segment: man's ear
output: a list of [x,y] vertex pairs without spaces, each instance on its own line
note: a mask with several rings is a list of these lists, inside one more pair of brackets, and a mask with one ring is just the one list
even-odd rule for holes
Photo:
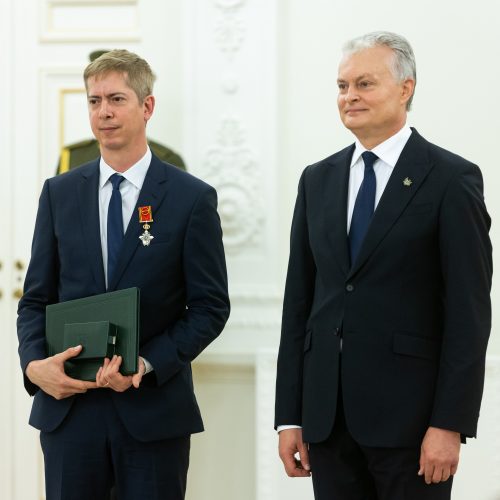
[[153,95],[150,95],[145,98],[143,105],[144,111],[144,117],[146,122],[150,119],[153,113],[155,105],[155,99]]
[[415,80],[407,78],[402,84],[401,97],[402,103],[406,103],[410,99],[414,92],[415,86]]

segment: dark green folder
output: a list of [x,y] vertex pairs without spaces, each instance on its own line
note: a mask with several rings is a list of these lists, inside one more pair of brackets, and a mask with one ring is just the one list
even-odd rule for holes
[[139,329],[139,314],[140,292],[137,287],[112,292],[50,305],[46,309],[46,337],[48,356],[52,356],[68,348],[81,344],[83,348],[79,356],[65,363],[65,371],[70,377],[82,380],[95,381],[95,376],[105,357],[109,358],[116,354],[122,356],[122,364],[119,371],[124,375],[130,375],[136,373],[138,369]]

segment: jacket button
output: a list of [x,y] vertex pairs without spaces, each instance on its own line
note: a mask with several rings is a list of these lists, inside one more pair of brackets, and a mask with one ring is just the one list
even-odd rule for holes
[[349,283],[349,284],[346,285],[346,288],[347,292],[351,292],[354,291],[354,285],[353,285]]

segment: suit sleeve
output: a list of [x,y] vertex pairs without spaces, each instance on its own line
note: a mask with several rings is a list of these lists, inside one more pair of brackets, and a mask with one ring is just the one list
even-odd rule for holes
[[[52,212],[50,204],[50,193],[48,180],[46,180],[40,198],[31,251],[31,257],[24,286],[24,293],[18,305],[17,329],[19,344],[18,349],[23,375],[29,362],[46,358],[45,335],[45,309],[47,305],[58,301],[58,263],[56,238],[54,234]],[[27,391],[31,396],[39,390],[24,374],[24,384]]]
[[307,168],[302,175],[299,182],[298,193],[292,222],[290,242],[290,252],[284,298],[281,337],[278,358],[276,388],[275,421],[275,428],[280,425],[302,425],[302,389],[303,355],[306,327],[310,312],[313,298],[316,269],[309,241],[305,187]]
[[483,184],[480,169],[471,163],[451,180],[444,197],[440,211],[439,240],[444,294],[443,299],[444,315],[443,336],[439,371],[431,425],[437,427],[456,431],[468,437],[475,437],[483,389],[486,351],[491,325],[491,310],[490,295],[492,271],[492,249],[489,237],[490,219],[483,200]]
[[227,276],[220,221],[217,211],[217,195],[213,187],[203,191],[196,200],[190,215],[185,235],[183,257],[182,263],[186,288],[186,309],[184,315],[167,331],[151,339],[141,350],[141,355],[151,363],[159,385],[164,383],[198,356],[221,332],[229,316],[230,308],[227,285]]

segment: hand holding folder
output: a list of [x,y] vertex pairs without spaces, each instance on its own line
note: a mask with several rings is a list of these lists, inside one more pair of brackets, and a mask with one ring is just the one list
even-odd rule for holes
[[120,371],[121,375],[132,375],[138,371],[139,319],[140,292],[138,288],[131,288],[50,305],[46,309],[46,337],[48,357],[72,347],[82,345],[81,354],[65,362],[65,371],[68,376],[80,380],[95,381],[97,372],[106,357],[110,358],[115,354],[122,356]]

